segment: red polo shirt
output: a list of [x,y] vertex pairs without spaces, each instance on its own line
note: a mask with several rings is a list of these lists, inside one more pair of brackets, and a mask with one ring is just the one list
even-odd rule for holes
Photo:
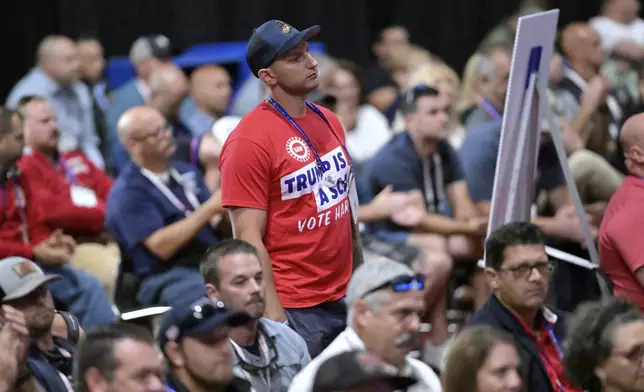
[[[91,163],[83,153],[77,151],[61,153],[59,161],[55,163],[38,151],[33,150],[24,154],[18,163],[22,175],[28,178],[33,187],[37,189],[46,189],[51,193],[51,198],[39,200],[43,213],[42,217],[43,223],[51,229],[61,229],[69,233],[79,235],[92,234],[102,231],[104,227],[105,205],[106,198],[113,181],[101,170]],[[75,206],[71,196],[71,185],[79,186],[90,189],[95,193],[97,200],[97,206],[91,207]]]
[[634,302],[644,312],[644,288],[637,278],[636,273],[640,268],[644,267],[644,243],[641,229],[644,222],[644,179],[634,176],[630,176],[625,178],[622,184],[611,198],[606,208],[600,228],[599,245],[600,267],[613,283],[615,295],[625,297]]
[[[537,332],[525,323],[521,318],[514,316],[522,326],[530,338],[534,340],[537,346],[541,360],[545,368],[553,389],[556,392],[582,392],[571,386],[569,382],[566,380],[563,366],[559,351],[562,350],[560,341],[556,343],[553,339],[545,325],[541,323]],[[550,327],[554,334],[554,323],[550,323]],[[559,344],[559,349],[556,345]]]

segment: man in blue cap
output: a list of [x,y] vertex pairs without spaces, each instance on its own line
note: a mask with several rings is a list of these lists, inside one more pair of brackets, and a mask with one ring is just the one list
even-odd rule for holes
[[355,240],[358,201],[351,159],[345,145],[345,134],[339,119],[331,111],[307,101],[306,96],[318,87],[318,63],[308,52],[308,40],[321,30],[317,25],[301,31],[282,21],[272,19],[254,30],[247,47],[247,63],[252,71],[270,90],[269,98],[247,114],[225,142],[219,161],[221,173],[222,205],[229,209],[235,238],[245,241],[258,248],[266,285],[266,317],[279,322],[288,322],[306,341],[312,358],[322,351],[346,326],[346,306],[343,300],[354,263],[359,265],[361,258],[359,241]]
[[170,389],[176,392],[198,392],[205,391],[230,392],[243,392],[250,391],[250,382],[233,377],[233,353],[229,338],[229,328],[242,325],[251,321],[251,316],[246,312],[228,310],[221,301],[214,302],[205,297],[193,303],[174,307],[163,316],[160,323],[158,334],[159,345],[168,362],[167,384]]

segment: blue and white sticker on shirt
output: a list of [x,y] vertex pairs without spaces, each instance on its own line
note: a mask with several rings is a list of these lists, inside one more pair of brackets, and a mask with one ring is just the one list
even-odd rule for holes
[[[342,148],[338,147],[321,157],[326,176],[329,172],[332,178],[339,179],[334,187],[325,186],[321,173],[314,161],[295,171],[284,176],[280,179],[282,200],[292,200],[313,193],[315,199],[318,214],[298,222],[298,228],[301,233],[305,229],[313,230],[318,227],[329,225],[333,221],[338,220],[349,213],[350,205],[348,198],[349,188],[352,182],[350,166]],[[335,210],[329,210],[335,206]]]

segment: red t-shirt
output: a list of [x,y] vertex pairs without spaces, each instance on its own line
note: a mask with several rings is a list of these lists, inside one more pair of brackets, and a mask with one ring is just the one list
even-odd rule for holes
[[[270,256],[278,295],[284,308],[304,308],[343,298],[352,270],[352,245],[349,191],[342,186],[329,188],[321,186],[321,180],[316,176],[317,170],[315,155],[296,128],[283,117],[266,101],[246,115],[224,144],[219,163],[221,174],[222,202],[225,207],[246,207],[267,211],[267,222],[263,242]],[[348,182],[350,175],[350,167],[346,153],[325,122],[308,108],[306,117],[294,119],[306,134],[328,170]],[[324,108],[320,108],[343,143],[345,138],[342,126],[335,115]]]
[[600,246],[599,250],[600,262],[600,267],[613,283],[615,295],[625,297],[637,304],[644,312],[644,288],[635,275],[636,271],[644,266],[644,238],[641,233],[644,226],[644,180],[634,176],[628,176],[610,200],[605,211],[600,228]]

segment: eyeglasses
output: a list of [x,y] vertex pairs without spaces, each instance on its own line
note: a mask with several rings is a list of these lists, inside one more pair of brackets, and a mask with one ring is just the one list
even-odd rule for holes
[[142,142],[147,140],[148,138],[153,137],[156,139],[160,137],[163,133],[169,131],[171,132],[171,127],[169,124],[165,124],[146,134],[139,136],[133,136],[131,137],[133,140]]
[[532,264],[524,264],[512,267],[502,268],[497,271],[502,272],[508,272],[512,274],[515,279],[527,279],[532,273],[533,269],[535,269],[542,275],[550,274],[554,271],[555,267],[554,263],[547,261],[543,261]]
[[370,294],[385,288],[391,288],[395,292],[420,291],[424,290],[424,277],[421,273],[413,276],[405,275],[399,276],[392,279],[370,290],[362,296],[363,298]]

